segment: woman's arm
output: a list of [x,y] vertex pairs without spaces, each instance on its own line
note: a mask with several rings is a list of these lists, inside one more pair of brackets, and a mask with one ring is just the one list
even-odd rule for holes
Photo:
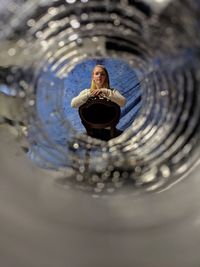
[[120,106],[121,107],[125,105],[126,101],[125,97],[121,95],[119,91],[115,89],[113,90],[104,88],[102,89],[97,89],[92,92],[90,92],[90,89],[86,89],[81,92],[80,93],[78,96],[73,98],[71,102],[71,106],[74,108],[78,108],[82,105],[87,101],[89,97],[94,96],[100,95],[104,96],[113,102],[114,102]]
[[90,96],[90,89],[86,89],[81,92],[80,93],[80,94],[72,99],[71,103],[71,107],[76,108],[78,108],[86,102]]

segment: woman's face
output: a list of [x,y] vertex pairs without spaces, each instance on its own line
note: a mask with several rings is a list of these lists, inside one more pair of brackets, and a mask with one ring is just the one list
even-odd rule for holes
[[100,67],[95,67],[94,71],[93,72],[93,79],[97,87],[98,88],[102,88],[102,87],[106,80],[106,74],[104,70],[105,69],[103,69]]

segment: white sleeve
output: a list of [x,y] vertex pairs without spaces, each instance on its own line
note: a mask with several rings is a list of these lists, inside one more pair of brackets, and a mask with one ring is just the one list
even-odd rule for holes
[[120,106],[121,107],[125,105],[126,101],[125,97],[121,95],[119,91],[115,89],[113,90],[111,90],[109,97],[109,99],[113,102],[114,102]]
[[90,89],[86,89],[82,91],[81,91],[79,95],[75,97],[71,100],[71,107],[76,108],[78,108],[86,102],[90,96]]

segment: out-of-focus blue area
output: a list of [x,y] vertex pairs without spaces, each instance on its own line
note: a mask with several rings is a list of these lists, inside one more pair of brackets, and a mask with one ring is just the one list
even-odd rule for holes
[[15,89],[5,84],[1,84],[0,87],[0,92],[5,94],[9,96],[15,96],[17,92],[16,91]]

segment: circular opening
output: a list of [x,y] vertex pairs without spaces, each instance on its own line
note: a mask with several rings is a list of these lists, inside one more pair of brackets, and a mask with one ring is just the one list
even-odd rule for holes
[[[42,167],[56,169],[61,168],[69,168],[73,170],[72,180],[99,193],[107,186],[110,191],[120,188],[123,183],[148,190],[154,190],[170,183],[181,177],[192,167],[199,157],[198,149],[199,141],[198,135],[199,131],[199,62],[198,51],[199,47],[197,27],[199,20],[193,6],[188,3],[181,5],[178,1],[170,4],[161,14],[156,14],[149,8],[130,2],[126,4],[119,2],[115,4],[109,1],[100,3],[95,1],[67,3],[63,5],[61,1],[55,1],[38,6],[22,18],[11,17],[13,27],[7,28],[3,33],[7,40],[12,40],[8,47],[6,57],[1,61],[5,64],[18,67],[22,72],[19,77],[17,68],[13,73],[9,70],[3,83],[11,87],[20,84],[19,94],[26,94],[25,106],[28,107],[28,129],[27,138],[29,142],[28,155],[38,164]],[[78,112],[70,107],[71,99],[78,94],[81,90],[90,86],[91,72],[95,64],[103,64],[108,69],[112,88],[117,88],[127,98],[127,103],[121,110],[121,115],[117,128],[124,133],[108,142],[103,142],[92,139],[82,134],[85,130],[80,120]],[[180,8],[180,17],[176,18],[174,12]],[[94,115],[99,118],[99,113]]]

